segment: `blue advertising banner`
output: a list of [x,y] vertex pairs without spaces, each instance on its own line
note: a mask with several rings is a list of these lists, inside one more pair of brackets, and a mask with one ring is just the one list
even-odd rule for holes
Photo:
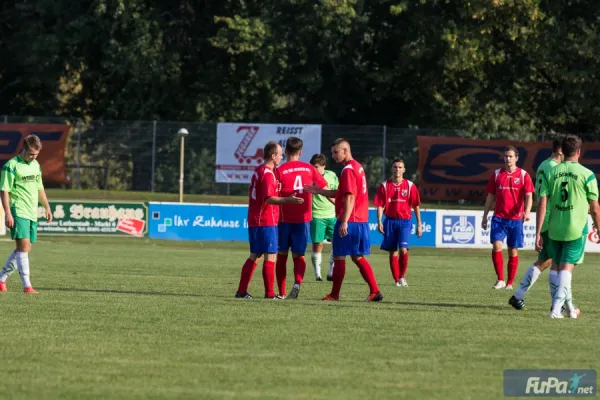
[[[247,223],[247,205],[211,204],[161,203],[149,202],[149,237],[153,239],[213,241],[239,241],[248,242]],[[422,211],[423,235],[419,240],[416,235],[411,237],[411,247],[435,247],[436,211]],[[379,246],[382,240],[382,236],[377,230],[376,209],[369,209],[369,223],[372,245]],[[416,221],[413,215],[413,235],[416,231],[415,225]]]

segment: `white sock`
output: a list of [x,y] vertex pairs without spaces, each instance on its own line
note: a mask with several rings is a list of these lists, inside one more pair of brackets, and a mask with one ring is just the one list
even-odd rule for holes
[[317,278],[321,276],[321,271],[322,253],[313,253],[315,252],[311,253],[311,259],[313,266],[315,277]]
[[520,300],[524,299],[525,294],[533,285],[539,277],[541,273],[538,267],[533,264],[528,268],[525,274],[520,283],[519,288],[515,293],[515,297]]
[[548,277],[549,281],[549,287],[551,298],[551,303],[553,303],[558,287],[558,271],[554,270],[550,270],[549,273]]
[[333,252],[330,252],[329,263],[329,267],[328,276],[332,276],[333,275],[334,263],[334,259]]
[[16,251],[16,257],[17,265],[21,278],[24,289],[31,286],[29,275],[30,270],[29,265],[28,253]]
[[16,251],[13,251],[9,256],[1,272],[0,273],[0,282],[6,282],[7,278],[17,269],[16,264]]
[[565,304],[566,299],[570,297],[571,284],[571,280],[572,276],[571,272],[565,270],[561,270],[558,275],[559,275],[559,282],[557,291],[555,296],[553,300],[552,312],[555,314],[561,314],[562,310],[562,306]]

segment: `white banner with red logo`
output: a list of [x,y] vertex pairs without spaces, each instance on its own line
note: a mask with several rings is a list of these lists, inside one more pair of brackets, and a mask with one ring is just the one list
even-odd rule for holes
[[267,142],[272,141],[278,142],[285,149],[285,143],[288,138],[294,136],[303,140],[303,148],[300,160],[308,162],[314,154],[321,152],[321,125],[268,124],[238,123],[219,123],[217,127],[216,172],[215,180],[219,183],[250,183],[254,169],[264,161],[263,154],[263,149]]

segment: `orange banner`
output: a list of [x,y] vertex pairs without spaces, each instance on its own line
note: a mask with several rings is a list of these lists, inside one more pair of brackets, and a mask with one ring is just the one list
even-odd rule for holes
[[[535,171],[540,164],[552,154],[552,142],[519,142],[504,140],[484,140],[441,137],[430,137],[418,136],[419,164],[419,186],[421,197],[426,200],[484,200],[486,196],[485,187],[489,178],[495,169],[504,167],[504,148],[509,145],[515,146],[519,152],[518,166],[526,170],[535,180]],[[600,176],[600,142],[584,143],[580,163],[593,171],[597,177]]]
[[35,134],[40,138],[43,147],[38,157],[38,161],[42,169],[44,183],[49,185],[70,183],[66,176],[65,153],[65,148],[70,126],[66,125],[42,124],[0,124],[0,166],[3,166],[6,162],[20,153],[22,147],[23,139],[30,134]]

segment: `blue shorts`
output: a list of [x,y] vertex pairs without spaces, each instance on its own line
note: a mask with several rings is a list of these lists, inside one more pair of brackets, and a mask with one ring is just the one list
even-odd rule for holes
[[265,226],[263,227],[249,227],[248,231],[249,235],[250,252],[256,254],[273,254],[277,253],[277,243],[278,237],[277,226]]
[[370,255],[370,235],[368,223],[356,222],[348,222],[348,235],[341,237],[339,231],[340,221],[337,221],[334,228],[334,234],[332,244],[333,256]]
[[520,248],[524,247],[524,239],[523,222],[521,219],[517,220],[511,220],[499,218],[494,216],[491,221],[490,243],[494,243],[496,241],[503,241],[506,237],[507,246],[511,248]]
[[392,219],[386,218],[384,221],[384,232],[383,239],[380,249],[387,251],[395,251],[399,248],[410,248],[408,243],[412,227],[412,223],[410,219]]
[[306,222],[307,223],[279,223],[278,228],[278,251],[287,253],[291,246],[292,253],[304,255],[307,247],[309,237],[310,223]]

